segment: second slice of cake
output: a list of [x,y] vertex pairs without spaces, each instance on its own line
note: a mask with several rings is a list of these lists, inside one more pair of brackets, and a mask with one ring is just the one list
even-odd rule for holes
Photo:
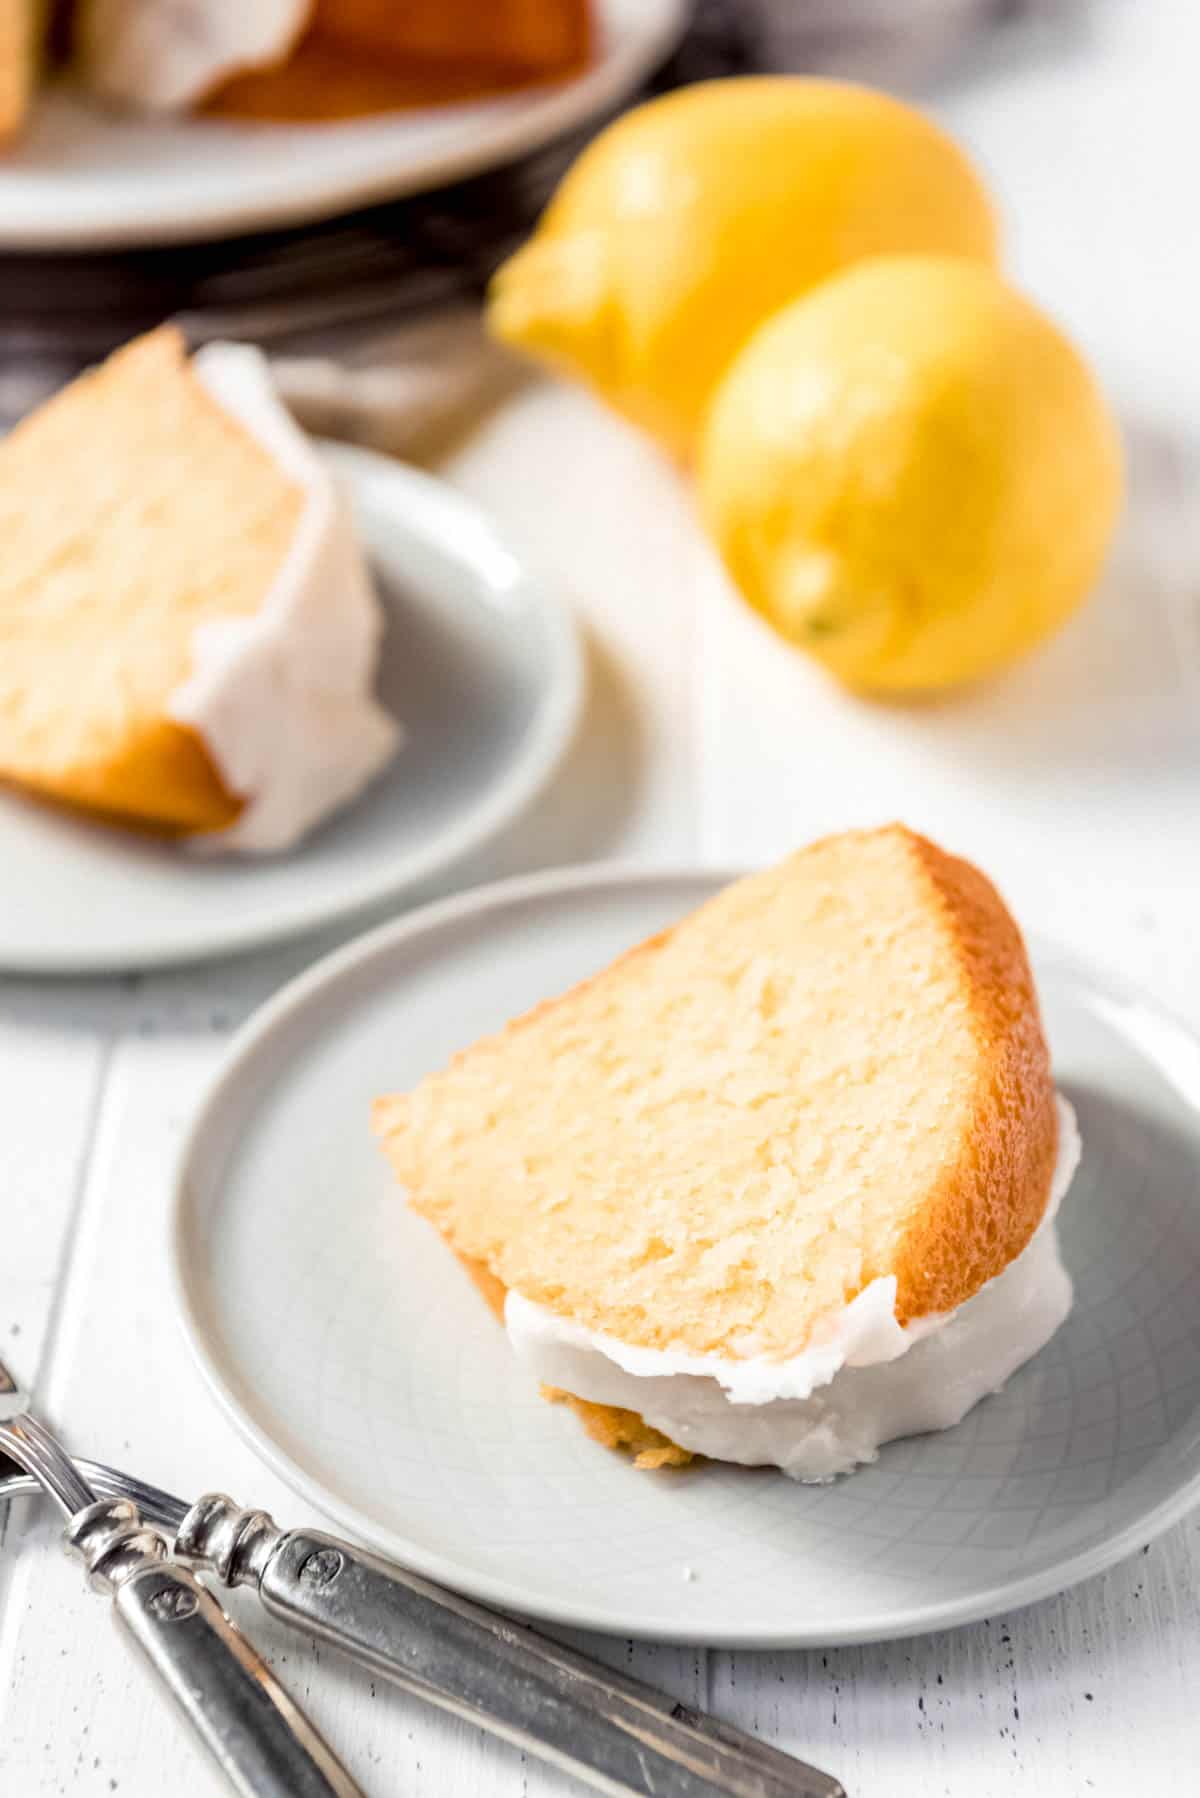
[[263,357],[247,346],[213,344],[189,361],[180,333],[166,326],[122,350],[25,419],[0,446],[0,777],[39,796],[224,848],[255,852],[284,849],[363,786],[393,754],[398,728],[372,693],[383,622],[346,501],[327,468],[275,396]]
[[589,981],[480,1042],[411,1092],[378,1102],[376,1128],[410,1199],[456,1250],[508,1293],[503,1312],[515,1348],[547,1385],[580,1401],[593,1432],[637,1449],[648,1466],[696,1452],[736,1461],[777,1463],[800,1478],[825,1478],[869,1458],[892,1436],[953,1423],[1047,1341],[1070,1307],[1070,1285],[1058,1258],[1052,1214],[1078,1155],[1073,1119],[1056,1098],[1030,969],[1018,928],[982,873],[901,827],[831,838],[733,887]]

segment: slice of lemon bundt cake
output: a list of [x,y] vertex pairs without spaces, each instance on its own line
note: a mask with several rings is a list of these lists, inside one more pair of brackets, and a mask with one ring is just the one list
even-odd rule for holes
[[[1069,1114],[1062,1128],[1030,969],[1018,929],[985,876],[904,827],[834,836],[728,888],[683,922],[465,1052],[410,1093],[377,1102],[376,1130],[412,1201],[460,1255],[482,1265],[506,1289],[505,1320],[517,1350],[551,1389],[636,1414],[679,1448],[736,1460],[777,1462],[802,1477],[825,1477],[871,1455],[890,1436],[953,1421],[1036,1350],[1065,1316],[1071,1293],[1045,1217],[1076,1153]],[[615,1421],[589,1417],[599,1434],[622,1439]]]
[[382,621],[345,504],[325,466],[275,398],[261,355],[243,346],[212,345],[189,362],[180,333],[165,327],[120,351],[20,423],[0,447],[0,778],[44,797],[176,834],[219,833],[219,845],[248,850],[283,848],[363,785],[394,749],[397,728],[370,697]]

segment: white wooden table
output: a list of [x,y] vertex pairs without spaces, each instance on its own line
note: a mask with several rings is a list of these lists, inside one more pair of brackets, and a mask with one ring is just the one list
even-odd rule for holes
[[[686,491],[642,443],[575,392],[534,385],[475,432],[444,470],[527,544],[592,627],[593,689],[588,721],[562,779],[505,843],[456,876],[457,885],[540,864],[616,854],[656,862],[765,860],[824,829],[899,814],[988,866],[1027,925],[1142,981],[1200,1024],[1200,487],[1188,433],[1200,415],[1200,256],[1196,194],[1200,23],[1189,0],[1108,1],[1076,33],[1043,39],[956,89],[942,110],[989,167],[1008,213],[1014,261],[1024,281],[1068,322],[1105,371],[1129,425],[1134,484],[1130,528],[1107,589],[1053,647],[998,686],[933,708],[896,711],[852,704],[775,644],[731,599],[693,523]],[[169,1169],[184,1124],[233,1027],[332,938],[199,971],[106,982],[0,982],[0,1344],[75,1445],[104,1452],[187,1494],[216,1482],[297,1522],[303,1510],[220,1419],[188,1360],[164,1284],[164,1215]],[[1200,1734],[1200,1517],[1103,1578],[1022,1613],[925,1640],[824,1653],[751,1654],[594,1641],[595,1652],[837,1771],[855,1798],[1004,1798],[1019,1792],[1124,1798],[1132,1788],[1194,1791]],[[26,1503],[14,1507],[0,1555],[0,1792],[204,1798],[223,1789],[112,1636],[104,1608],[58,1551],[52,1517]],[[255,1620],[255,1630],[370,1793],[550,1798],[573,1785]]]

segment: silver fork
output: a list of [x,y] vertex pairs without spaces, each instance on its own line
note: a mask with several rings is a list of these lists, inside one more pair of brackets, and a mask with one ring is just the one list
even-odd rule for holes
[[[112,1596],[114,1616],[140,1647],[197,1735],[217,1760],[235,1790],[246,1798],[364,1798],[361,1790],[213,1596],[188,1568],[169,1559],[166,1540],[147,1523],[128,1487],[106,1480],[95,1486],[44,1425],[24,1407],[14,1380],[0,1361],[0,1451],[26,1470],[28,1482],[51,1495],[67,1519],[65,1543],[86,1566],[93,1588]],[[16,1489],[18,1482],[0,1481],[0,1490]]]
[[[249,1585],[275,1617],[319,1637],[402,1689],[471,1722],[566,1770],[601,1792],[675,1798],[846,1798],[840,1782],[821,1771],[520,1625],[365,1552],[345,1540],[309,1530],[281,1531],[266,1512],[241,1509],[223,1494],[208,1494],[192,1505],[109,1466],[83,1460],[78,1465],[96,1492],[133,1498],[142,1514],[172,1533],[176,1555],[191,1567],[215,1573],[229,1587]],[[0,1480],[0,1500],[34,1486],[16,1473]]]

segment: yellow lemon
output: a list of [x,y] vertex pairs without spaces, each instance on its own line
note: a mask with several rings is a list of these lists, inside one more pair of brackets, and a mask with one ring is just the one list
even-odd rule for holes
[[636,108],[604,131],[570,168],[529,243],[497,272],[489,298],[489,323],[495,335],[586,381],[621,411],[660,437],[679,456],[689,454],[715,383],[748,335],[778,308],[852,262],[876,254],[919,250],[993,260],[997,232],[982,183],[959,148],[920,113],[884,95],[858,86],[801,77],[748,77],[691,86]]
[[897,257],[860,264],[773,317],[747,343],[713,398],[697,471],[703,516],[745,598],[781,632],[853,687],[881,692],[928,691],[980,676],[1011,661],[1058,627],[1085,597],[1100,568],[1120,508],[1121,460],[1116,425],[1084,361],[1052,321],[991,271],[959,258]]

